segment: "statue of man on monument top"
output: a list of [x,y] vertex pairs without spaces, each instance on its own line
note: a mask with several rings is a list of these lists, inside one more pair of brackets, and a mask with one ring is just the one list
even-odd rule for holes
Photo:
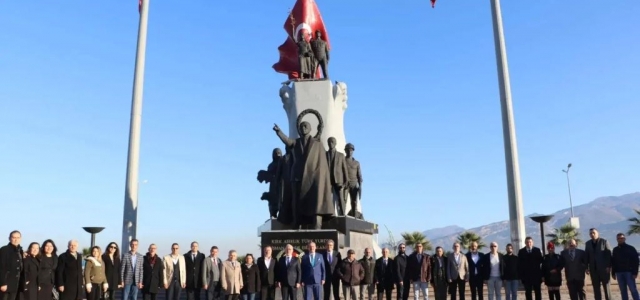
[[273,128],[277,135],[286,146],[293,148],[293,162],[291,170],[291,181],[293,193],[292,204],[293,225],[294,229],[321,229],[323,219],[332,217],[335,211],[332,194],[329,173],[329,169],[323,144],[318,138],[311,136],[311,126],[308,122],[304,121],[298,125],[299,138],[292,139],[282,132],[276,123]]

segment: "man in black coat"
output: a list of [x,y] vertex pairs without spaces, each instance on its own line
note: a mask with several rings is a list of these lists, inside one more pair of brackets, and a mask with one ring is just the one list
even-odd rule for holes
[[483,264],[484,260],[484,255],[482,252],[478,252],[478,242],[471,242],[469,246],[469,251],[466,255],[467,260],[469,265],[469,285],[471,290],[471,294],[472,300],[483,300],[483,292],[484,280],[485,280],[483,272],[484,268]]
[[198,251],[199,244],[195,241],[191,243],[191,251],[184,254],[186,274],[186,282],[187,300],[200,300],[200,297],[202,285],[202,267],[205,256],[204,254]]
[[403,242],[398,247],[398,255],[394,258],[395,264],[395,269],[397,292],[397,300],[407,300],[409,296],[410,287],[411,287],[409,275],[406,271],[407,271],[407,263],[408,257],[405,252],[406,246]]
[[78,247],[78,243],[75,239],[68,242],[68,250],[60,255],[58,258],[58,265],[56,271],[56,285],[60,293],[59,300],[82,300],[84,297],[84,286],[83,281],[84,281],[82,265],[82,254],[77,252]]
[[259,270],[261,287],[260,292],[261,292],[260,297],[261,300],[275,300],[275,279],[276,259],[272,257],[272,246],[266,246],[263,251],[263,257],[258,258],[257,262]]
[[21,237],[21,233],[18,231],[12,231],[9,236],[9,244],[0,248],[0,300],[14,300],[18,299],[21,275],[23,270],[23,252],[20,245]]
[[525,288],[525,292],[526,300],[532,300],[532,290],[535,294],[535,300],[541,300],[541,286],[543,275],[541,268],[543,260],[542,251],[538,248],[533,246],[533,241],[531,237],[526,237],[525,242],[525,248],[520,249],[518,253],[518,269],[519,277]]
[[334,241],[329,240],[326,245],[326,251],[324,256],[325,264],[326,280],[323,288],[324,300],[331,300],[333,295],[333,300],[339,300],[340,290],[340,283],[341,285],[340,277],[336,275],[339,265],[342,260],[341,253],[334,249]]
[[383,247],[382,252],[382,257],[378,258],[375,265],[374,278],[374,282],[376,285],[377,290],[378,300],[383,300],[383,296],[386,296],[386,300],[392,300],[392,291],[394,287],[395,280],[394,273],[394,268],[395,268],[393,259],[389,257],[389,249]]

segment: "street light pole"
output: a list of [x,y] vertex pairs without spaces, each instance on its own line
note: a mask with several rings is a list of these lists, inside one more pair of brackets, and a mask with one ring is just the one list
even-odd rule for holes
[[572,201],[571,189],[569,176],[569,172],[572,165],[573,164],[569,163],[566,170],[561,170],[566,174],[568,190],[570,205],[571,216],[573,219],[574,215]]

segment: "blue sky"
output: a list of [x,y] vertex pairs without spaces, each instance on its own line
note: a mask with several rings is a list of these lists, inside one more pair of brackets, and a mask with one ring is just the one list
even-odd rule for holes
[[[355,156],[363,165],[364,216],[398,233],[451,225],[471,227],[508,218],[505,169],[498,90],[489,1],[439,1],[433,10],[427,1],[317,1],[332,41],[331,78],[349,84],[349,106],[345,116],[346,139],[356,145]],[[139,238],[144,249],[154,241],[165,254],[173,241],[185,246],[194,239],[207,249],[212,245],[254,252],[258,241],[256,229],[268,216],[266,204],[258,199],[266,187],[255,180],[257,171],[269,163],[271,149],[281,145],[271,129],[273,123],[287,124],[277,91],[285,77],[270,68],[278,59],[277,48],[287,36],[281,27],[294,0],[258,1],[151,1],[142,128],[140,179],[148,181],[140,187]],[[0,6],[0,140],[0,197],[3,207],[1,230],[22,229],[25,243],[52,238],[63,246],[66,239],[77,238],[86,247],[90,239],[81,226],[106,226],[97,243],[120,242],[131,95],[138,20],[137,1],[91,1],[69,0],[52,3],[44,1],[4,1]],[[561,169],[572,161],[572,184],[575,205],[600,197],[638,191],[640,107],[640,35],[640,2],[627,0],[606,2],[562,1],[503,1],[502,5],[517,130],[525,213],[549,213],[568,206],[566,183]]]

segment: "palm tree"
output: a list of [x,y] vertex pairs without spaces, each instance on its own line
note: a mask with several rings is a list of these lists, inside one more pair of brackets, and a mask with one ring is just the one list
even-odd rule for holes
[[424,250],[428,251],[432,251],[432,246],[430,242],[424,234],[418,231],[415,231],[410,233],[408,232],[401,233],[401,235],[403,239],[406,246],[414,248],[416,245],[421,244],[423,245]]
[[633,224],[631,224],[629,225],[629,229],[627,233],[627,235],[640,234],[640,210],[636,209],[634,209],[635,212],[637,216],[632,218],[630,218],[627,220]]
[[581,241],[579,237],[580,232],[574,227],[570,224],[565,224],[558,228],[554,228],[553,233],[547,234],[546,237],[550,238],[550,242],[557,246],[564,245],[570,240],[574,239],[578,245]]
[[482,240],[482,237],[481,237],[475,233],[470,231],[465,231],[458,236],[457,241],[460,245],[462,249],[468,249],[472,242],[476,242],[478,245],[478,249],[481,249],[487,246],[486,245]]

